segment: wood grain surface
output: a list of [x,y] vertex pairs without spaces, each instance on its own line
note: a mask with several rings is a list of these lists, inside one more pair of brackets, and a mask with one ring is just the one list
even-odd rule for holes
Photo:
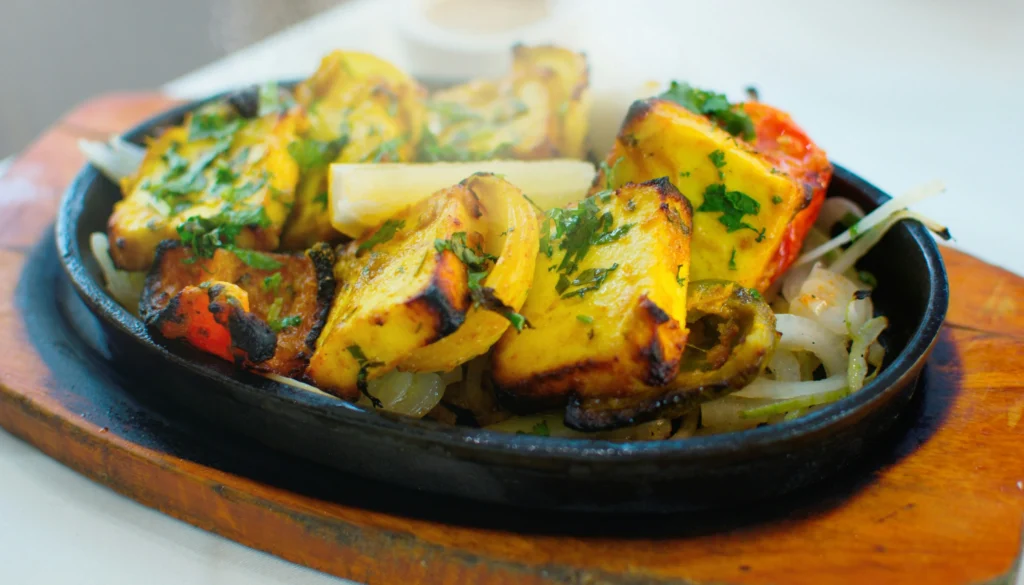
[[122,131],[172,103],[156,94],[122,94],[97,99],[68,114],[27,150],[0,181],[0,413],[0,425],[75,470],[146,505],[249,546],[333,574],[368,583],[486,584],[527,583],[631,584],[649,583],[744,584],[898,583],[965,584],[1006,582],[1019,551],[1024,499],[1024,279],[949,248],[943,250],[951,280],[950,314],[924,377],[911,420],[883,454],[858,467],[854,475],[798,496],[811,502],[800,506],[766,504],[761,520],[717,523],[705,516],[676,515],[644,519],[651,529],[633,527],[626,537],[605,526],[588,529],[586,522],[561,530],[547,522],[542,530],[527,530],[498,522],[445,522],[444,509],[428,515],[394,513],[247,477],[236,465],[216,465],[161,446],[159,426],[140,439],[133,417],[84,407],[73,380],[65,379],[44,356],[48,351],[76,353],[59,340],[29,339],[29,319],[16,305],[26,262],[38,260],[37,243],[52,235],[50,228],[63,189],[84,162],[74,143],[81,137],[95,138]]

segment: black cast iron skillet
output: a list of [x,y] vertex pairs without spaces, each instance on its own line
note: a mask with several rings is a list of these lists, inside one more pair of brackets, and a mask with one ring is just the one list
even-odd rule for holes
[[[421,490],[519,506],[596,511],[665,511],[717,507],[776,496],[825,478],[865,452],[889,429],[913,394],[919,374],[935,342],[948,305],[948,281],[939,251],[925,228],[907,221],[894,227],[858,266],[874,273],[880,283],[873,296],[877,310],[891,319],[883,338],[889,357],[880,375],[859,392],[796,420],[740,432],[672,441],[629,443],[505,434],[367,412],[344,401],[290,387],[237,369],[214,357],[152,337],[142,322],[116,303],[103,289],[100,270],[89,252],[88,239],[92,232],[103,231],[120,190],[91,166],[84,167],[68,189],[58,213],[55,236],[62,263],[77,292],[101,322],[117,367],[132,371],[141,382],[138,392],[151,392],[205,420],[243,434],[267,446],[344,471]],[[888,199],[887,195],[838,165],[828,195],[848,198],[869,211]],[[144,122],[123,136],[135,144],[169,125],[180,123],[185,113],[209,100],[180,106]],[[251,90],[234,99],[240,105],[254,102]]]

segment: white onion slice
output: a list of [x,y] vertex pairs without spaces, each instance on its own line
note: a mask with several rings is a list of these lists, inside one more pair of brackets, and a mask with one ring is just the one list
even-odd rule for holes
[[811,319],[838,335],[847,335],[846,317],[848,305],[858,291],[856,284],[838,273],[815,264],[800,290],[798,296],[790,300],[790,313]]
[[777,348],[768,364],[768,367],[774,375],[775,380],[785,382],[797,382],[801,380],[800,371],[800,364],[792,352]]
[[124,141],[119,137],[113,137],[106,143],[82,139],[78,140],[78,147],[90,163],[95,166],[107,177],[117,184],[124,178],[134,174],[141,165],[145,155],[145,148]]
[[797,266],[815,261],[831,251],[850,242],[860,234],[866,234],[868,230],[881,223],[894,214],[905,209],[911,205],[933,196],[937,195],[945,191],[945,185],[940,181],[934,181],[909,191],[885,203],[863,218],[856,224],[831,240],[805,253],[797,259],[794,265]]
[[870,347],[878,338],[882,332],[888,325],[888,320],[884,317],[877,317],[866,322],[853,336],[847,373],[847,384],[851,391],[857,391],[863,387],[867,373],[867,355]]
[[799,350],[811,352],[821,360],[829,377],[846,371],[849,357],[845,347],[846,339],[833,333],[820,324],[807,318],[789,314],[781,314],[776,316],[776,330],[783,335],[779,343],[779,348],[790,350]]
[[758,398],[787,399],[813,395],[840,390],[847,387],[847,376],[845,372],[837,374],[821,380],[813,381],[805,381],[787,382],[772,380],[762,377],[757,378],[754,382],[734,394],[734,396],[746,398]]
[[89,243],[91,252],[98,264],[103,275],[107,289],[116,301],[134,314],[138,313],[139,304],[146,277],[146,272],[131,272],[117,269],[110,257],[109,250],[109,241],[107,235],[101,232],[90,233]]
[[824,201],[815,224],[816,227],[824,231],[824,233],[829,234],[837,223],[839,223],[850,214],[860,220],[865,215],[864,211],[855,203],[847,199],[840,197],[831,197]]

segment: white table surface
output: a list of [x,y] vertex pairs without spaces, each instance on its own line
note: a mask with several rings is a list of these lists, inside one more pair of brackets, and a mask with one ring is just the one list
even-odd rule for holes
[[[949,192],[917,208],[950,226],[960,248],[1024,275],[1024,194],[1018,174],[1024,165],[1024,2],[1005,0],[981,2],[903,0],[847,2],[734,0],[730,1],[576,0],[581,9],[563,40],[588,51],[595,91],[645,79],[685,79],[738,96],[745,85],[757,84],[764,100],[788,110],[831,157],[893,194],[933,178],[945,179]],[[137,585],[142,584],[310,584],[342,582],[207,533],[143,507],[77,475],[0,430],[0,583]],[[197,97],[227,88],[272,78],[292,78],[311,72],[321,55],[334,47],[371,51],[404,67],[409,63],[393,23],[393,0],[356,0],[165,85],[172,96]]]

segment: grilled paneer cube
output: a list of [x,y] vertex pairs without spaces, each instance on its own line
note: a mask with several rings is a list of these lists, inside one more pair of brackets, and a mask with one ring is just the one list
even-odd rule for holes
[[204,218],[216,223],[232,225],[231,231],[222,232],[227,244],[261,250],[277,249],[281,230],[292,204],[298,173],[297,165],[287,152],[288,144],[294,140],[298,118],[293,114],[272,114],[254,119],[242,119],[227,104],[218,104],[187,115],[183,125],[169,128],[150,143],[139,172],[123,181],[124,200],[116,203],[108,224],[111,257],[119,268],[131,271],[145,270],[152,264],[158,243],[166,239],[177,239],[181,228],[192,218]]
[[[166,241],[159,246],[156,260],[147,279],[140,307],[140,314],[147,324],[168,338],[183,338],[195,346],[230,360],[222,348],[241,348],[246,356],[241,360],[249,367],[290,377],[300,377],[304,372],[328,313],[335,287],[333,271],[334,253],[327,244],[316,245],[304,254],[261,254],[246,250],[231,251],[223,248],[216,250],[212,258],[197,257],[192,250],[175,241]],[[244,299],[244,304],[225,301],[231,308],[224,319],[215,300],[221,296],[221,290],[235,291],[235,298]],[[201,289],[211,300],[205,304],[195,300]],[[210,326],[213,321],[223,322],[219,330]],[[205,338],[215,338],[216,342],[206,342]]]
[[625,396],[663,386],[675,378],[687,336],[685,324],[691,224],[691,207],[670,182],[663,179],[640,184],[632,184],[585,199],[577,208],[551,213],[541,227],[542,239],[531,290],[521,312],[532,327],[519,332],[508,330],[495,347],[492,358],[494,381],[501,392],[528,405],[558,405],[570,394],[586,397]]
[[771,162],[742,139],[737,139],[709,118],[692,112],[678,103],[664,99],[653,98],[633,103],[613,147],[595,181],[594,191],[617,187],[623,184],[666,177],[690,200],[694,208],[691,280],[722,279],[763,290],[767,287],[773,274],[772,262],[794,216],[807,202],[807,192],[799,182],[775,168]]
[[318,70],[295,89],[295,99],[305,112],[308,124],[300,140],[288,148],[302,169],[294,208],[283,237],[283,245],[289,249],[302,249],[316,242],[337,239],[340,235],[329,224],[327,166],[333,162],[397,162],[413,160],[424,121],[424,104],[425,90],[410,77],[386,61],[365,53],[336,51],[323,58]]
[[520,45],[513,49],[513,70],[508,77],[498,80],[478,80],[437,92],[431,96],[428,106],[428,128],[420,148],[420,158],[427,161],[476,160],[499,158],[532,159],[555,158],[583,158],[590,106],[588,66],[584,55],[560,48],[548,46],[529,47]]
[[471,304],[466,260],[483,253],[482,209],[475,195],[466,185],[460,184],[436,194],[386,222],[362,239],[351,242],[336,264],[335,273],[339,286],[327,323],[309,367],[308,375],[319,388],[347,399],[357,398],[360,391],[366,392],[366,382],[389,371],[414,350],[428,345],[456,331],[464,321]]

